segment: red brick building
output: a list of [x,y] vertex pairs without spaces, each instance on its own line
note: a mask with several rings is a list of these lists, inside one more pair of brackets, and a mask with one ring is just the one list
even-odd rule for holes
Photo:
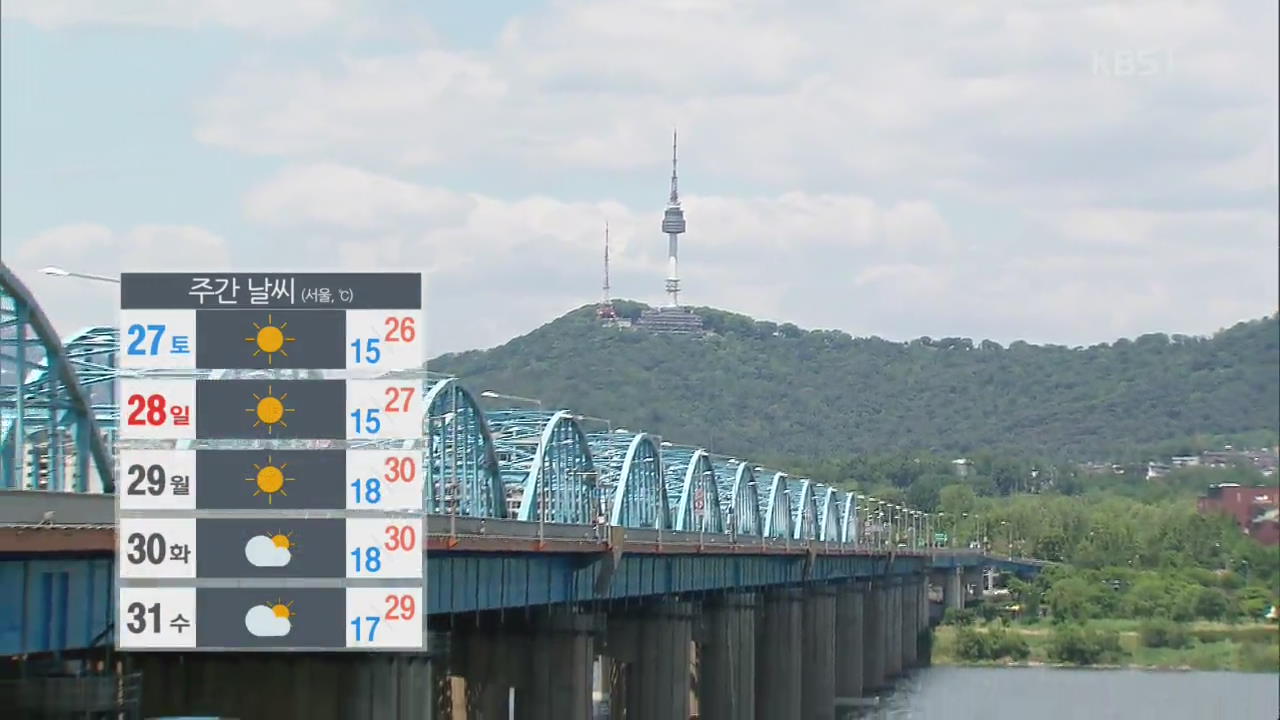
[[1201,513],[1215,512],[1229,514],[1241,530],[1265,545],[1280,545],[1280,487],[1243,487],[1236,484],[1225,483],[1210,486],[1205,496],[1198,499],[1197,506]]

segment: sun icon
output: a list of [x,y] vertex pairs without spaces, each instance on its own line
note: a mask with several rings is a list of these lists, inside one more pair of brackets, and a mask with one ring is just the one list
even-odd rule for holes
[[260,425],[265,425],[269,434],[277,424],[283,427],[288,427],[284,419],[285,414],[295,412],[295,410],[285,406],[284,402],[287,398],[288,393],[284,393],[277,397],[273,394],[272,386],[268,384],[267,393],[264,397],[254,393],[253,397],[256,402],[255,408],[247,408],[246,412],[255,414],[256,418],[252,427],[256,429]]
[[281,599],[278,598],[274,604],[270,604],[271,611],[275,617],[283,619],[289,619],[296,617],[296,613],[292,610],[293,600],[286,603]]
[[269,314],[265,325],[260,325],[254,321],[255,336],[244,338],[245,342],[253,343],[257,346],[253,353],[253,357],[266,353],[268,364],[272,364],[274,354],[278,352],[285,357],[289,357],[284,348],[285,343],[295,342],[297,338],[285,336],[285,331],[289,322],[285,322],[277,326],[273,323],[273,315]]
[[[266,494],[270,505],[273,497],[277,493],[283,496],[287,496],[284,487],[285,483],[294,481],[294,478],[286,477],[284,471],[288,463],[282,463],[278,466],[274,465],[271,456],[267,456],[267,465],[261,466],[255,463],[253,467],[256,471],[256,476],[245,478],[245,482],[256,482],[256,489],[253,495]],[[273,543],[278,547],[289,549],[289,536],[277,534],[272,537]]]

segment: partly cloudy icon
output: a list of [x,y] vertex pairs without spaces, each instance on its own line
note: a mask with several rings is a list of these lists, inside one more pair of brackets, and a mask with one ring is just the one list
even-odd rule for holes
[[257,535],[250,538],[246,544],[244,551],[247,561],[256,567],[281,567],[287,565],[291,558],[290,548],[294,546],[289,535],[280,533],[273,535]]
[[290,619],[293,615],[290,606],[278,601],[275,605],[256,605],[249,609],[245,617],[245,627],[251,634],[261,637],[280,637],[288,634],[291,628]]

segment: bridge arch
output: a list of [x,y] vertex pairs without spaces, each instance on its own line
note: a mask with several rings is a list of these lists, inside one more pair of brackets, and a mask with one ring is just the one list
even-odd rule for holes
[[725,531],[714,465],[707,450],[686,446],[669,446],[664,449],[665,476],[669,502],[672,506],[673,529],[678,530],[720,533]]
[[805,478],[790,481],[790,496],[792,519],[793,538],[798,540],[805,539],[820,539],[818,533],[818,516],[816,500],[814,496],[814,481]]
[[518,507],[515,518],[524,521],[583,524],[594,523],[601,509],[596,486],[597,477],[589,445],[584,432],[572,414],[566,411],[551,412],[515,410],[498,410],[487,413],[508,505]]
[[839,506],[839,496],[835,490],[829,486],[815,483],[815,498],[817,502],[818,531],[817,536],[823,542],[844,542],[840,524],[841,510]]
[[0,487],[22,487],[29,481],[19,469],[32,461],[33,487],[86,492],[95,484],[89,470],[94,470],[103,492],[115,492],[114,464],[88,392],[80,380],[70,349],[79,353],[97,343],[102,337],[96,328],[74,336],[82,343],[64,346],[31,292],[8,267],[0,263],[0,421],[4,422],[0,444]]
[[659,443],[653,436],[643,433],[611,432],[588,435],[593,461],[599,477],[598,485],[601,508],[609,524],[637,528],[669,529],[671,525]]
[[723,459],[716,462],[717,477],[720,490],[720,502],[727,530],[735,534],[751,536],[761,536],[763,527],[757,490],[757,484],[752,465],[748,462],[732,459]]
[[763,529],[765,537],[776,538],[792,538],[791,489],[785,473],[771,470],[765,471],[761,468],[756,468],[757,471],[763,471],[765,477],[769,478],[768,483],[769,487],[763,499],[761,508],[764,524]]
[[851,490],[843,494],[840,505],[840,536],[842,542],[851,543],[857,542],[858,536],[858,517],[856,501],[856,494]]
[[425,398],[427,410],[423,423],[423,435],[427,441],[426,462],[428,512],[475,517],[508,517],[508,508],[494,444],[486,418],[474,396],[455,377],[443,377],[430,382]]

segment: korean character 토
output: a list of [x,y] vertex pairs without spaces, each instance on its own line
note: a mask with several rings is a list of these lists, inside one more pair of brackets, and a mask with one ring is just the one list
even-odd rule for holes
[[183,335],[175,335],[171,337],[171,354],[180,355],[190,354],[190,340],[189,336]]
[[184,405],[172,405],[169,410],[175,426],[188,426],[190,423],[190,406]]

